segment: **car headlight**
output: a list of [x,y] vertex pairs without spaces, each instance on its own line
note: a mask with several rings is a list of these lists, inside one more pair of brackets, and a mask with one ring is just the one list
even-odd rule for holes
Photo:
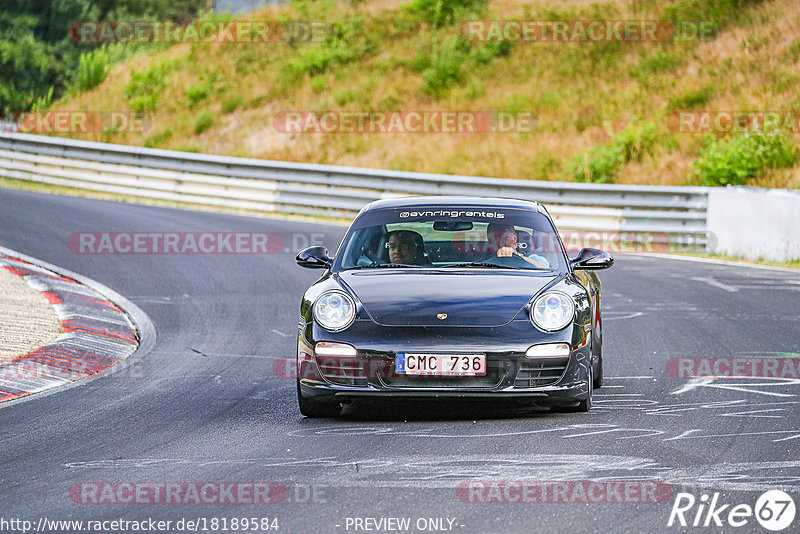
[[356,309],[355,302],[349,295],[342,291],[338,290],[332,290],[323,293],[316,301],[313,307],[313,315],[318,324],[327,330],[335,332],[343,330],[349,327],[355,319]]
[[575,310],[574,302],[570,297],[563,293],[554,291],[549,291],[535,299],[531,308],[531,319],[535,326],[546,331],[555,331],[563,329],[573,321]]

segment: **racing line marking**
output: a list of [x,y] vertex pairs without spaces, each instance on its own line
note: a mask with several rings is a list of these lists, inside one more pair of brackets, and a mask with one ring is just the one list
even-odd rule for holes
[[692,277],[691,280],[702,282],[714,287],[724,290],[728,292],[736,292],[740,291],[736,288],[718,281],[712,277]]
[[800,384],[800,379],[777,379],[771,382],[765,383],[743,384],[719,384],[714,382],[715,379],[691,379],[688,383],[677,390],[673,391],[671,394],[676,395],[684,393],[700,387],[704,387],[749,393],[754,393],[769,396],[781,397],[783,398],[796,396],[794,394],[771,392],[751,388],[756,387],[779,387],[796,384]]

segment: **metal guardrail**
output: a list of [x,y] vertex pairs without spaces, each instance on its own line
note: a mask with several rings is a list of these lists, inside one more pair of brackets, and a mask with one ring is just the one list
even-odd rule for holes
[[299,163],[188,153],[25,134],[0,134],[0,175],[10,178],[133,196],[273,212],[340,217],[351,216],[371,200],[409,195],[444,195],[497,196],[539,201],[546,205],[561,229],[673,234],[697,243],[705,241],[708,188],[552,182],[418,173]]

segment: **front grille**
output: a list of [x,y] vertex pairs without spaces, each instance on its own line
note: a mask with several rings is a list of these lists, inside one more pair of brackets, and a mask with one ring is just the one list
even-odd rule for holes
[[526,388],[532,388],[545,386],[554,384],[563,376],[569,361],[568,357],[556,358],[528,359],[523,361],[515,382],[515,387]]
[[356,358],[323,358],[317,357],[317,362],[321,373],[324,378],[332,383],[339,385],[354,386],[367,386],[367,367],[365,362]]
[[[469,388],[486,389],[498,387],[508,375],[512,376],[516,366],[513,360],[507,359],[487,358],[487,375],[478,377],[472,376],[457,377],[409,376],[395,372],[395,359],[392,353],[373,353],[361,358],[316,357],[317,364],[323,377],[332,384],[347,386],[367,387],[370,382],[377,382],[389,388]],[[560,377],[566,364],[566,358],[564,364],[555,379]],[[519,377],[524,373],[520,372],[516,384],[520,386]],[[526,381],[524,387],[530,387]]]

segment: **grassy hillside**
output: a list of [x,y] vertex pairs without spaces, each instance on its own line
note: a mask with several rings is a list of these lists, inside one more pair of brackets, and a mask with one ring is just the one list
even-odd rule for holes
[[[153,147],[262,158],[418,171],[545,180],[585,180],[602,182],[656,184],[745,183],[770,187],[800,187],[799,135],[730,136],[677,133],[670,126],[670,113],[676,110],[800,110],[800,2],[793,0],[624,0],[597,2],[534,0],[459,1],[460,8],[435,10],[437,0],[370,0],[350,1],[296,2],[277,11],[265,10],[247,16],[254,20],[283,19],[334,22],[335,36],[320,43],[181,44],[147,55],[139,54],[115,65],[103,85],[52,107],[64,110],[142,110],[151,116],[146,133],[106,132],[80,138]],[[272,120],[276,113],[289,110],[498,110],[533,113],[537,119],[534,132],[507,134],[321,134],[276,132]],[[676,42],[479,43],[458,39],[459,21],[477,19],[576,20],[605,19],[710,21],[714,36],[706,40],[686,38]]]

